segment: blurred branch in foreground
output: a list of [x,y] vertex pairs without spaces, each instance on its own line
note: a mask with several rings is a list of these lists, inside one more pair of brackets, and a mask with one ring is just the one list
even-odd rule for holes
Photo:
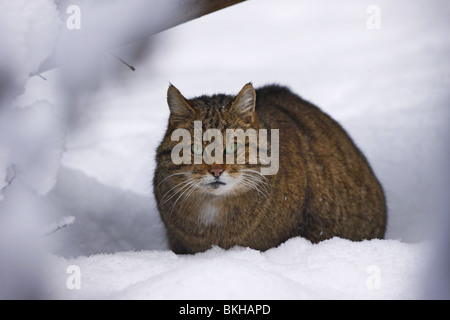
[[[131,32],[124,36],[115,38],[118,42],[114,43],[110,49],[120,46],[147,39],[153,35],[184,23],[223,9],[236,4],[246,1],[246,0],[168,0],[163,1],[159,0],[153,0],[139,7],[146,10],[137,14],[137,24],[142,23],[135,29],[131,28]],[[47,60],[42,63],[37,72],[31,75],[38,75],[59,66],[58,55],[58,47]],[[67,1],[62,1],[58,6],[62,16],[66,11],[67,6],[79,3],[82,9],[86,1],[78,0],[71,0],[70,3]],[[146,14],[148,20],[155,20],[155,16],[164,17],[155,23],[148,23],[142,24],[143,20],[138,17]],[[90,19],[97,19],[97,14],[101,11],[94,9],[91,10],[89,5],[90,15]],[[90,31],[93,32],[97,31],[95,25]],[[67,32],[62,33],[67,36]],[[104,30],[110,28],[101,28]],[[105,19],[98,18],[102,21]]]
[[[66,136],[74,129],[83,124],[90,97],[115,70],[110,65],[101,63],[103,57],[114,49],[118,49],[126,45],[135,44],[134,50],[140,50],[140,46],[150,42],[151,35],[242,1],[222,0],[209,1],[203,0],[63,0],[56,2],[52,0],[29,1],[7,0],[8,10],[0,10],[0,42],[2,46],[0,53],[0,299],[40,299],[46,296],[47,289],[45,280],[47,271],[45,267],[47,247],[43,240],[42,233],[49,234],[73,223],[73,217],[54,218],[66,214],[59,211],[59,202],[47,197],[56,184],[66,141]],[[55,77],[58,94],[53,102],[39,99],[22,105],[13,101],[24,91],[29,74],[38,74],[56,67],[61,67]],[[68,29],[66,22],[69,6],[79,6],[82,21],[79,29]],[[41,225],[47,225],[49,221],[57,221],[41,231]],[[34,26],[25,30],[20,26]]]

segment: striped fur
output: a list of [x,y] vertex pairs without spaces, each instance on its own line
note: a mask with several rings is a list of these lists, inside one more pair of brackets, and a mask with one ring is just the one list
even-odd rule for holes
[[[273,85],[254,90],[252,84],[247,84],[237,97],[221,94],[186,100],[175,87],[170,86],[168,94],[171,113],[166,134],[157,151],[157,166],[154,179],[154,190],[160,214],[165,225],[172,250],[177,253],[194,253],[206,250],[216,245],[226,249],[237,245],[263,250],[277,246],[291,237],[302,236],[315,243],[335,236],[357,241],[365,239],[383,238],[386,226],[386,207],[384,194],[381,186],[363,155],[340,125],[315,106],[294,94],[287,88]],[[203,121],[203,129],[216,128],[224,132],[228,129],[280,129],[280,167],[278,173],[272,176],[258,175],[260,164],[220,165],[224,172],[229,190],[223,193],[221,188],[208,190],[203,183],[214,178],[210,175],[211,166],[190,164],[174,165],[171,160],[171,150],[179,142],[170,140],[172,132],[178,128],[188,129],[193,135],[193,124],[195,120]],[[253,93],[256,97],[256,103],[250,98]],[[254,108],[249,107],[249,103],[254,103]],[[182,110],[183,106],[193,110]]]

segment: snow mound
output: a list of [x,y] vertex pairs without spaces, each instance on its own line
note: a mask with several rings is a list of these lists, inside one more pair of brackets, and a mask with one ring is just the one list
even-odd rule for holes
[[0,38],[2,45],[2,51],[0,54],[0,66],[4,64],[11,68],[13,77],[10,81],[20,83],[26,80],[31,72],[35,72],[43,61],[52,53],[52,49],[57,37],[59,28],[61,24],[55,3],[51,0],[36,0],[32,1],[22,0],[3,0],[0,4]]
[[[54,190],[48,195],[48,199],[56,207],[56,211],[75,218],[75,222],[70,226],[49,236],[48,241],[53,253],[66,257],[75,256],[87,256],[100,253],[114,253],[119,251],[142,250],[161,250],[168,249],[167,241],[163,224],[159,216],[154,198],[141,195],[115,187],[105,185],[77,170],[61,167]],[[55,217],[49,221],[61,219]]]
[[[51,287],[51,297],[66,299],[229,299],[415,299],[421,287],[420,279],[427,244],[407,244],[394,240],[376,240],[356,242],[335,238],[315,245],[303,238],[294,238],[278,247],[265,252],[261,252],[246,248],[236,247],[228,251],[215,247],[206,252],[193,255],[180,256],[168,251],[123,252],[110,255],[102,254],[72,259],[52,257]],[[68,289],[67,282],[72,276],[79,276],[79,289]],[[69,266],[75,266],[79,272],[75,275],[70,272]]]

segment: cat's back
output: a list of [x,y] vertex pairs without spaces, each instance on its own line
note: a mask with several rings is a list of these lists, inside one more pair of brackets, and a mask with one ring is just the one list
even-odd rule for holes
[[338,153],[347,153],[347,156],[352,155],[356,156],[358,161],[362,160],[360,152],[350,137],[338,122],[337,122],[315,105],[295,94],[289,88],[278,85],[268,85],[256,90],[257,97],[256,110],[260,122],[267,128],[280,128],[281,143],[294,140],[296,145],[311,149],[317,153],[321,153],[332,150]]
[[[265,128],[279,128],[280,166],[280,174],[293,182],[306,179],[305,186],[300,192],[308,195],[304,208],[304,213],[315,213],[304,220],[311,221],[318,219],[331,224],[345,226],[341,228],[330,227],[324,233],[323,223],[312,223],[303,235],[313,241],[319,241],[336,235],[355,240],[374,237],[383,238],[386,221],[386,211],[384,193],[367,160],[363,154],[340,124],[314,105],[291,92],[288,88],[276,85],[269,85],[256,90],[257,97],[256,110],[258,118]],[[292,170],[300,166],[302,170]],[[345,221],[352,223],[341,223]]]
[[269,119],[269,122],[284,120],[288,118],[292,121],[296,122],[295,125],[307,124],[307,122],[314,122],[318,120],[325,121],[329,124],[337,124],[336,122],[314,105],[291,91],[288,87],[275,84],[271,84],[260,88],[256,90],[257,97],[256,104],[256,111],[260,119],[263,120]]

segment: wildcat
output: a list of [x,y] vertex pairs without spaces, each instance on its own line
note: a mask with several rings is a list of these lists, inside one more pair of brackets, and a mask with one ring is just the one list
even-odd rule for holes
[[[384,237],[387,216],[385,198],[382,188],[366,159],[341,126],[317,107],[294,94],[287,88],[275,85],[266,86],[256,90],[249,82],[236,97],[222,94],[187,99],[171,84],[168,90],[167,97],[170,113],[167,131],[157,151],[157,165],[154,177],[154,190],[160,214],[166,228],[170,246],[175,253],[188,254],[204,251],[215,245],[227,249],[237,245],[260,250],[266,250],[277,246],[292,237],[301,236],[315,243],[334,237],[340,237],[356,241]],[[185,164],[175,165],[171,159],[172,151],[180,140],[172,141],[172,133],[177,129],[185,129],[194,135],[194,121],[202,121],[202,129],[216,128],[224,132],[230,128],[279,130],[279,168],[276,174],[263,176],[259,169],[265,165],[260,162],[252,164],[246,159],[244,164],[215,163]],[[193,143],[189,148],[191,157],[202,157],[205,144]],[[224,157],[240,148],[248,154],[249,144],[239,145],[234,144],[225,147]]]

